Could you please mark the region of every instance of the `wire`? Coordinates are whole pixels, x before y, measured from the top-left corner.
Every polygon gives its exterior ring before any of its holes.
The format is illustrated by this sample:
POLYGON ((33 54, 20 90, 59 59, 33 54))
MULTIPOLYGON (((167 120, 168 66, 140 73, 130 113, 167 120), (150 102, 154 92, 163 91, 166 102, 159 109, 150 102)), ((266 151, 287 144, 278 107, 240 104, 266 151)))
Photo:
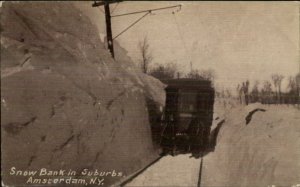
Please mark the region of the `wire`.
POLYGON ((152 12, 150 11, 148 11, 148 12, 134 22, 120 33, 116 36, 113 38, 113 40, 117 38, 119 36, 125 32, 130 28, 133 26, 146 16, 152 12))
POLYGON ((104 14, 106 13, 99 7, 98 7, 100 11, 104 14))
POLYGON ((181 5, 175 5, 173 6, 165 7, 153 9, 146 10, 133 12, 127 13, 116 15, 110 16, 112 17, 116 17, 129 15, 142 13, 147 12, 151 11, 150 12, 161 10, 166 9, 178 7, 180 7, 181 10, 181 5))
POLYGON ((111 15, 113 13, 119 4, 119 1, 115 6, 111 12, 111 15))

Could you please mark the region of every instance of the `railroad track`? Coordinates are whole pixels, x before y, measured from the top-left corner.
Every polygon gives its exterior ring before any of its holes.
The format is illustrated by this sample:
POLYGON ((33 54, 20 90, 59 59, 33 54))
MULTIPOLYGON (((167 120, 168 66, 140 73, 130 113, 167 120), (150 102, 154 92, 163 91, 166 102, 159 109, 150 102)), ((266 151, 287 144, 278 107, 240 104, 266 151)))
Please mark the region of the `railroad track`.
POLYGON ((201 157, 199 171, 198 178, 197 187, 201 187, 201 182, 202 174, 203 160, 203 154, 201 154, 201 157))
POLYGON ((128 183, 130 182, 141 174, 147 169, 153 165, 160 160, 163 156, 159 156, 158 158, 153 161, 145 167, 138 171, 132 175, 127 179, 125 181, 121 182, 119 186, 122 187, 123 187, 128 183))
MULTIPOLYGON (((145 167, 136 172, 123 181, 116 186, 118 186, 123 187, 130 182, 139 176, 146 170, 152 166, 156 163, 162 158, 165 156, 159 156, 158 158, 153 161, 145 167)), ((204 161, 203 158, 203 154, 201 154, 198 175, 197 186, 195 183, 195 187, 198 186, 196 187, 201 187, 202 171, 204 161)))

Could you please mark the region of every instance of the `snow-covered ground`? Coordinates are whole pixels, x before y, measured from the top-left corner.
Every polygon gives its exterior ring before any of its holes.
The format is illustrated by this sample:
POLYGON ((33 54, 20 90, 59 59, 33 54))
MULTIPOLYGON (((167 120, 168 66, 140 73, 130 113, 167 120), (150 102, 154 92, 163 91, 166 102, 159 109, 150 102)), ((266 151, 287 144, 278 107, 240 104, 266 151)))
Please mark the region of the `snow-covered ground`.
MULTIPOLYGON (((210 153, 203 158, 203 165, 201 186, 247 186, 251 187, 264 186, 292 186, 300 183, 300 111, 294 106, 279 106, 274 105, 270 106, 258 104, 251 104, 248 106, 243 106, 235 104, 225 104, 222 102, 216 102, 215 109, 215 118, 214 127, 220 120, 225 119, 225 123, 220 130, 215 151, 210 153), (246 125, 246 118, 250 112, 258 108, 267 110, 265 111, 258 111, 253 114, 250 122, 246 125)), ((132 181, 125 186, 197 186, 200 163, 200 159, 191 158, 187 155, 167 156, 163 158, 132 181)))
POLYGON ((175 186, 197 186, 200 163, 200 159, 190 158, 191 154, 185 154, 183 155, 178 155, 174 157, 170 156, 163 157, 156 163, 150 167, 146 170, 140 175, 132 181, 127 184, 126 186, 155 186, 175 186))

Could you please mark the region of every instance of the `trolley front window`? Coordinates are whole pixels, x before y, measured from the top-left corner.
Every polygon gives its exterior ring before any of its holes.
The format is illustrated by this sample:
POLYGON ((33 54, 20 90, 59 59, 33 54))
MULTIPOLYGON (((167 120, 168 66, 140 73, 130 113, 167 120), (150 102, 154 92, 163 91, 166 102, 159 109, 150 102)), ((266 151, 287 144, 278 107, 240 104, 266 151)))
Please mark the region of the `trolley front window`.
POLYGON ((188 92, 184 91, 186 92, 179 92, 179 111, 182 112, 191 113, 196 112, 197 102, 197 93, 192 91, 188 92))

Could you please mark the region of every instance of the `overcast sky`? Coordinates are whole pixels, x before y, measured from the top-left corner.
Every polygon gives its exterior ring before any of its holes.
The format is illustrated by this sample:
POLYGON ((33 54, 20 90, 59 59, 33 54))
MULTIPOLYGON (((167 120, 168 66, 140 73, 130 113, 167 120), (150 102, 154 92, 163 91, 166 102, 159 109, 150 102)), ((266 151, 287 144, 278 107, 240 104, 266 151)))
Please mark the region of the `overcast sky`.
MULTIPOLYGON (((178 2, 174 1, 170 2, 125 2, 111 5, 112 15, 179 4, 183 5, 181 11, 171 14, 175 9, 154 12, 154 15, 147 16, 117 39, 121 46, 127 50, 130 57, 136 62, 140 55, 137 47, 138 43, 144 36, 148 37, 153 56, 153 63, 165 63, 172 62, 177 63, 181 70, 186 72, 190 70, 190 61, 193 65, 193 69, 206 69, 210 68, 214 69, 217 75, 216 82, 217 86, 221 86, 235 88, 238 82, 244 81, 248 79, 252 82, 255 80, 270 80, 271 73, 279 73, 287 77, 291 75, 295 75, 299 70, 299 2, 178 2)), ((105 26, 103 8, 91 8, 90 1, 83 9, 98 27, 100 32, 105 36, 105 26)), ((112 18, 112 25, 113 35, 115 36, 137 19, 144 14, 135 15, 112 18)))

